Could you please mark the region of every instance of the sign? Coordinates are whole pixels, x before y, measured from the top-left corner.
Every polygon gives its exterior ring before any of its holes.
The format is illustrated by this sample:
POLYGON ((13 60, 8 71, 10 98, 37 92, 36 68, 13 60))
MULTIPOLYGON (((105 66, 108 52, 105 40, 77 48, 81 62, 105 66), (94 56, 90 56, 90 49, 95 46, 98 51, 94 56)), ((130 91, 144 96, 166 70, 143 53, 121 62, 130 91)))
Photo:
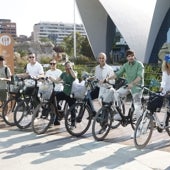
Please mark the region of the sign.
POLYGON ((14 73, 14 50, 13 52, 14 41, 10 34, 2 33, 4 34, 0 34, 0 55, 2 55, 4 57, 6 65, 9 67, 13 75, 14 73))

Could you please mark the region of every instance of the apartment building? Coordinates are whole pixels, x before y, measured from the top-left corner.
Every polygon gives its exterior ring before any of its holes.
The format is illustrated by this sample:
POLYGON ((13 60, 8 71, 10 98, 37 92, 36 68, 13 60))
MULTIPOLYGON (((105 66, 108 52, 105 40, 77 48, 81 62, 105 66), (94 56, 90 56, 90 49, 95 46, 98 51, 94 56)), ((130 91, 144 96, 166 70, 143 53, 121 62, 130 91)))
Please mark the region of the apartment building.
POLYGON ((16 23, 10 21, 12 20, 9 19, 0 19, 0 33, 7 33, 11 35, 15 40, 17 36, 16 35, 16 23))
MULTIPOLYGON (((59 44, 62 42, 64 37, 66 37, 72 33, 73 33, 74 29, 74 24, 65 23, 57 22, 59 23, 49 22, 41 22, 34 25, 33 36, 34 41, 39 41, 43 38, 47 38, 51 39, 54 43, 58 45, 59 44)), ((86 36, 86 33, 83 24, 75 24, 76 32, 79 32, 81 35, 86 36)))

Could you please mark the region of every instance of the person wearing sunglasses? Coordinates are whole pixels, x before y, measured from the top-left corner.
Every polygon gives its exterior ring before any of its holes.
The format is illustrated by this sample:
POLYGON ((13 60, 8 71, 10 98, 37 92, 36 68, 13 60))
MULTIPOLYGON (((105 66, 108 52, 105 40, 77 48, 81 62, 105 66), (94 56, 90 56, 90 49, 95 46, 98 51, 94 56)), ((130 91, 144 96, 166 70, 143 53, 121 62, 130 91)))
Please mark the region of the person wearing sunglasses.
MULTIPOLYGON (((64 85, 63 91, 58 92, 56 95, 57 99, 57 103, 59 103, 59 101, 64 100, 68 103, 69 107, 70 107, 75 103, 75 99, 71 97, 70 97, 72 85, 77 76, 75 71, 73 70, 72 63, 69 61, 67 61, 64 66, 65 66, 65 71, 59 76, 61 77, 55 78, 54 78, 50 76, 49 79, 54 82, 57 83, 61 83, 59 82, 63 81, 63 85, 64 85)), ((54 125, 57 124, 58 124, 58 119, 56 118, 55 122, 54 120, 54 125)))
POLYGON ((33 53, 29 53, 28 58, 29 63, 26 65, 25 69, 25 73, 17 74, 18 77, 27 78, 29 77, 36 78, 44 77, 44 71, 42 66, 36 59, 36 55, 33 53))
MULTIPOLYGON (((51 77, 55 79, 59 78, 62 73, 62 71, 61 70, 57 68, 57 63, 55 59, 51 59, 53 60, 50 60, 49 66, 50 64, 50 69, 46 72, 45 77, 51 77)), ((56 92, 64 90, 63 89, 63 84, 61 83, 55 83, 55 90, 56 92)))

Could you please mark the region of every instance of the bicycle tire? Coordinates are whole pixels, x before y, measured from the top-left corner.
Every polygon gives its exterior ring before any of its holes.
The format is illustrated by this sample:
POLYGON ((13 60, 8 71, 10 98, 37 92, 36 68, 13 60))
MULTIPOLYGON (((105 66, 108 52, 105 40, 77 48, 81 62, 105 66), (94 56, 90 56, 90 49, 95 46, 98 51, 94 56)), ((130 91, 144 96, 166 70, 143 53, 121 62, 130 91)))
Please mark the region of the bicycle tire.
POLYGON ((32 122, 32 128, 33 132, 39 135, 42 134, 46 133, 46 132, 49 128, 52 123, 53 123, 55 119, 54 112, 55 108, 54 108, 53 104, 50 104, 50 107, 49 104, 50 103, 42 103, 38 104, 33 113, 32 122))
POLYGON ((19 129, 25 129, 29 127, 30 127, 32 118, 33 112, 34 109, 32 104, 31 103, 27 104, 26 103, 24 100, 20 102, 19 102, 14 112, 14 121, 16 125, 19 129))
POLYGON ((9 99, 5 102, 3 107, 2 110, 2 117, 5 123, 10 126, 14 126, 15 125, 14 116, 14 111, 17 105, 16 99, 15 98, 11 98, 9 99))
POLYGON ((79 137, 85 134, 89 128, 91 124, 92 116, 91 110, 88 105, 86 105, 83 103, 75 103, 71 108, 67 110, 65 117, 65 126, 68 133, 73 136, 79 137))
POLYGON ((136 148, 139 149, 143 149, 149 142, 151 138, 153 131, 154 127, 153 116, 148 113, 147 112, 145 117, 143 116, 140 117, 137 122, 135 131, 134 132, 134 143, 136 148))
MULTIPOLYGON (((121 124, 121 122, 116 120, 115 119, 112 123, 112 124, 111 128, 114 129, 118 128, 121 124)), ((123 115, 125 115, 125 105, 123 101, 121 101, 121 106, 119 107, 123 115)))
POLYGON ((106 107, 102 107, 97 113, 94 119, 92 126, 92 134, 95 140, 97 141, 101 141, 105 139, 109 132, 111 128, 113 119, 113 114, 111 109, 106 107))
POLYGON ((165 122, 165 126, 166 128, 165 129, 168 135, 170 136, 170 126, 169 128, 170 124, 170 117, 169 113, 167 113, 167 117, 165 122))
POLYGON ((136 115, 133 113, 135 113, 134 110, 135 112, 134 106, 129 109, 130 123, 133 130, 135 130, 137 121, 136 115))

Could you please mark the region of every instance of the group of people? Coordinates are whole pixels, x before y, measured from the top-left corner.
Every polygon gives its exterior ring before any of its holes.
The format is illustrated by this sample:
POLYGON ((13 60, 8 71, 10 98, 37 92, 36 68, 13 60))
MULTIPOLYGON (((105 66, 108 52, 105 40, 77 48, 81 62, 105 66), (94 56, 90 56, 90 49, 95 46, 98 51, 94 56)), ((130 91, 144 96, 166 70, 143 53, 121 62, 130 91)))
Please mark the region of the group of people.
MULTIPOLYGON (((113 71, 113 68, 106 63, 107 59, 106 54, 102 52, 98 54, 97 60, 99 64, 95 68, 95 77, 99 82, 97 87, 92 91, 90 95, 92 100, 99 98, 102 94, 105 88, 104 82, 112 80, 114 82, 118 78, 124 76, 127 81, 127 88, 119 88, 117 91, 119 95, 114 98, 119 102, 119 96, 124 96, 131 92, 133 98, 135 110, 135 114, 138 120, 141 114, 141 99, 143 91, 138 85, 144 85, 144 67, 143 63, 136 59, 135 53, 131 50, 126 50, 126 56, 127 62, 121 66, 119 70, 116 72, 113 71)), ((55 83, 55 88, 57 101, 64 100, 67 102, 70 107, 75 103, 75 99, 70 96, 72 84, 77 77, 77 75, 72 66, 72 63, 68 61, 65 64, 65 71, 63 72, 57 68, 57 62, 54 58, 49 61, 50 68, 45 74, 42 66, 36 59, 36 55, 32 53, 28 57, 29 62, 26 66, 25 73, 17 75, 21 77, 26 77, 30 76, 39 78, 45 76, 55 83)), ((10 81, 11 73, 9 67, 5 66, 4 57, 0 55, 0 100, 4 102, 7 98, 7 82, 10 81), (4 69, 7 68, 7 71, 4 69)), ((162 79, 161 84, 160 91, 165 92, 170 90, 170 55, 166 55, 163 61, 162 66, 162 79)), ((120 120, 121 118, 119 114, 116 114, 114 117, 115 120, 120 120)), ((60 123, 57 117, 53 125, 59 125, 60 123)), ((93 110, 93 116, 95 116, 95 110, 93 110)))

